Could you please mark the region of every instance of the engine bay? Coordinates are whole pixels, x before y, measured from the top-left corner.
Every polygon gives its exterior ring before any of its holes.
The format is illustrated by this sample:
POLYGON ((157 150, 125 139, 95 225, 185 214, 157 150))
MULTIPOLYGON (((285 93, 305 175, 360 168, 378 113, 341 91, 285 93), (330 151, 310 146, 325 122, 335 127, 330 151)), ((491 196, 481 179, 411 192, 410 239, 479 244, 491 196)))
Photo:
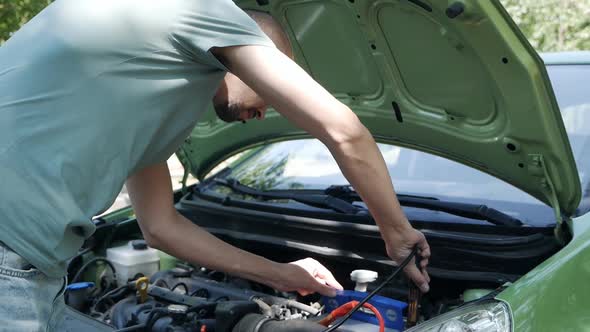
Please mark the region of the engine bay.
MULTIPOLYGON (((226 331, 231 332, 270 331, 325 331, 351 310, 351 304, 359 301, 385 281, 396 267, 386 256, 378 229, 362 216, 349 220, 338 214, 330 215, 331 222, 305 215, 289 215, 287 223, 282 212, 240 208, 203 200, 191 193, 184 194, 177 192, 175 196, 176 207, 182 215, 220 239, 242 249, 278 262, 290 262, 309 257, 316 259, 329 269, 345 289, 334 298, 282 292, 261 284, 189 263, 147 246, 132 210, 127 209, 95 221, 96 231, 86 242, 78 255, 71 259, 68 266, 69 284, 65 293, 66 303, 75 313, 102 324, 105 328, 95 331, 226 331), (366 289, 358 288, 359 279, 352 276, 359 272, 375 276, 364 281, 366 289)), ((463 307, 491 299, 506 286, 554 253, 557 249, 551 228, 483 226, 413 220, 413 225, 425 234, 433 251, 428 268, 431 280, 429 293, 421 294, 402 273, 388 283, 368 302, 371 306, 361 308, 335 331, 401 331, 420 326, 463 307)), ((71 331, 87 330, 78 328, 71 331)))
MULTIPOLYGON (((299 331, 324 331, 351 309, 350 304, 362 299, 379 280, 376 271, 357 270, 351 273, 353 279, 347 284, 351 286, 356 281, 357 290, 345 290, 333 298, 322 297, 316 294, 304 297, 296 293, 279 292, 267 286, 201 267, 192 266, 147 246, 144 240, 133 240, 106 250, 106 257, 96 257, 89 260, 78 269, 66 291, 66 303, 72 308, 110 326, 116 331, 196 331, 200 332, 299 331), (360 273, 366 277, 359 278, 360 273)), ((467 301, 483 297, 492 292, 492 289, 469 290, 455 298, 434 299, 427 295, 423 299, 414 287, 405 287, 399 282, 390 285, 381 293, 385 296, 377 295, 369 301, 371 309, 363 307, 335 331, 400 331, 448 310, 467 301)))
MULTIPOLYGON (((173 268, 159 271, 161 252, 151 248, 142 240, 134 240, 125 245, 107 249, 107 258, 94 258, 82 266, 68 287, 66 293, 66 303, 74 309, 109 325, 116 330, 131 331, 264 331, 324 331, 338 316, 326 321, 326 313, 333 312, 341 306, 364 296, 365 292, 353 291, 344 291, 334 298, 314 296, 303 297, 295 293, 280 292, 267 286, 201 267, 194 267, 170 258, 166 264, 175 264, 173 268), (103 267, 96 269, 100 282, 79 281, 81 272, 93 264, 103 267)), ((399 331, 403 326, 403 310, 407 306, 403 302, 379 296, 371 300, 375 311, 365 310, 360 312, 337 331, 374 331, 381 324, 399 331)), ((364 286, 368 280, 361 280, 364 286)))

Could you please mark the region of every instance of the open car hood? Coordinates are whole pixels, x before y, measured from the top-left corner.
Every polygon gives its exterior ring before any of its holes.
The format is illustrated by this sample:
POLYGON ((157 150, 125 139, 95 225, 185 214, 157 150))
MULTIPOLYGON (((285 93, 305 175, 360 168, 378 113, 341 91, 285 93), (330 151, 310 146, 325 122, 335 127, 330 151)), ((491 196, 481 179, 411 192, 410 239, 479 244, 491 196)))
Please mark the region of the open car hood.
MULTIPOLYGON (((557 213, 572 215, 578 205, 581 192, 578 174, 557 104, 544 65, 539 57, 497 0, 463 0, 459 1, 425 0, 369 0, 363 1, 303 0, 235 1, 242 7, 270 12, 285 28, 292 42, 297 62, 334 95, 352 109, 372 133, 377 141, 416 149, 445 157, 483 171, 514 185, 555 208, 557 213)), ((228 124, 218 120, 211 107, 178 152, 181 160, 197 178, 202 178, 217 164, 232 154, 259 145, 276 141, 308 137, 303 131, 291 125, 275 111, 268 111, 264 121, 228 124)))

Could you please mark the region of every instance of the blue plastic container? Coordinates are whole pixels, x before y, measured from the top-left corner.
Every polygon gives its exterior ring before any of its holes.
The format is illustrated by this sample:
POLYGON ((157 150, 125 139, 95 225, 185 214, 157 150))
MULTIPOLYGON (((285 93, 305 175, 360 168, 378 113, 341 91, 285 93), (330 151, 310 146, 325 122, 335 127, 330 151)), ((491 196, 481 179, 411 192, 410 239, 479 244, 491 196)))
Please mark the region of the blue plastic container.
MULTIPOLYGON (((403 316, 403 310, 407 307, 407 303, 381 296, 376 295, 368 301, 368 302, 378 309, 384 319, 386 327, 398 330, 399 331, 403 330, 404 325, 403 316)), ((349 290, 338 292, 337 296, 332 298, 328 297, 323 297, 322 302, 325 306, 328 313, 346 303, 352 301, 361 301, 368 293, 349 290)), ((374 315, 363 312, 364 308, 360 308, 356 313, 352 315, 351 319, 353 319, 373 324, 378 326, 379 324, 378 320, 374 315)))

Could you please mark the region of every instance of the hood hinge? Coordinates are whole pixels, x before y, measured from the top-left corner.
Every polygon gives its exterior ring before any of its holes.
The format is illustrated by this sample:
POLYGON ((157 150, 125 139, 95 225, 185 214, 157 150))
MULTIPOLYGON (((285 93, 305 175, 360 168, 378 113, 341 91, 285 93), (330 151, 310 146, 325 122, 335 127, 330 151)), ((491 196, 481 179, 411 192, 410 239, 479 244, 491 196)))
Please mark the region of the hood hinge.
POLYGON ((192 166, 191 161, 184 149, 182 145, 177 151, 176 153, 177 157, 182 165, 183 165, 184 171, 182 181, 181 180, 182 186, 182 190, 181 188, 182 195, 185 195, 187 191, 187 182, 191 169, 192 171, 192 166))
POLYGON ((558 199, 552 180, 545 163, 542 154, 529 154, 528 170, 536 176, 540 178, 540 183, 547 195, 554 211, 556 222, 554 233, 559 243, 563 245, 568 242, 568 234, 566 222, 570 219, 562 214, 558 199))

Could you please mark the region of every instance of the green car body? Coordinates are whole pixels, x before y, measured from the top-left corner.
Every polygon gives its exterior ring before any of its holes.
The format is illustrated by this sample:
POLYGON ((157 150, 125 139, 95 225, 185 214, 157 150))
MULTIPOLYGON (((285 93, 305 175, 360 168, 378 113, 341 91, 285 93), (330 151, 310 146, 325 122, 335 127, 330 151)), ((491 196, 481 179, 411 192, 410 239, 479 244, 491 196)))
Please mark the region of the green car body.
POLYGON ((514 331, 590 331, 590 286, 588 282, 590 278, 590 213, 573 220, 572 224, 574 237, 564 248, 504 290, 496 298, 507 303, 511 309, 514 331))

